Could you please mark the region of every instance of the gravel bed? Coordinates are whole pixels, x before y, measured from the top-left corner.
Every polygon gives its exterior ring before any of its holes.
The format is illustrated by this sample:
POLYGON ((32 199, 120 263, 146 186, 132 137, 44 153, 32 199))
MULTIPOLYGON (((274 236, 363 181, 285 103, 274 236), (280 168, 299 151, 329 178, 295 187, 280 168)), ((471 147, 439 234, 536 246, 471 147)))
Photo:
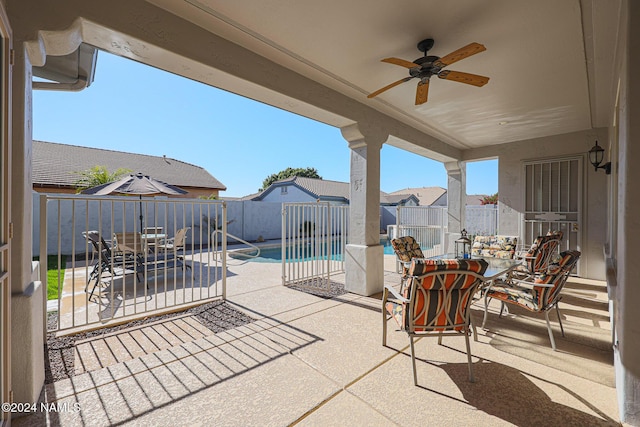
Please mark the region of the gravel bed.
MULTIPOLYGON (((74 360, 74 350, 75 342, 151 323, 172 318, 179 315, 190 314, 197 318, 199 322, 215 333, 249 324, 255 320, 249 316, 235 309, 223 301, 215 301, 179 312, 149 317, 124 324, 63 337, 56 337, 55 332, 48 332, 45 347, 45 383, 49 384, 75 375, 74 360)), ((47 319, 48 330, 56 330, 57 312, 50 312, 47 319)))

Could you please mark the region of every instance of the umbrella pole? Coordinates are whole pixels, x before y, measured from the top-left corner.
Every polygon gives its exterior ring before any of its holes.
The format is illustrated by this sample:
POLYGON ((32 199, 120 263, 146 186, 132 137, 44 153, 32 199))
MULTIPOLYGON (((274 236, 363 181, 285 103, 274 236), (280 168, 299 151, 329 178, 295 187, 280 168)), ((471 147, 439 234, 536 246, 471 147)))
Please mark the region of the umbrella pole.
POLYGON ((140 212, 140 217, 139 215, 140 223, 140 233, 144 232, 143 231, 143 222, 142 205, 142 195, 139 196, 140 212))

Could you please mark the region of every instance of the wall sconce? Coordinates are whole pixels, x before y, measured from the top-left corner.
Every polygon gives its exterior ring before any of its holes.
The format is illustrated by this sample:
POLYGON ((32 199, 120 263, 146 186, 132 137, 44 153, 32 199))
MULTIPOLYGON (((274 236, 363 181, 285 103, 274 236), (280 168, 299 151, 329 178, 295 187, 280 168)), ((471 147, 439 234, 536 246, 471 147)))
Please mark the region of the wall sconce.
POLYGON ((595 145, 595 146, 590 149, 588 153, 590 162, 594 166, 596 171, 602 167, 607 175, 611 174, 611 162, 608 162, 602 165, 601 164, 603 160, 604 156, 604 149, 598 145, 597 139, 595 145))

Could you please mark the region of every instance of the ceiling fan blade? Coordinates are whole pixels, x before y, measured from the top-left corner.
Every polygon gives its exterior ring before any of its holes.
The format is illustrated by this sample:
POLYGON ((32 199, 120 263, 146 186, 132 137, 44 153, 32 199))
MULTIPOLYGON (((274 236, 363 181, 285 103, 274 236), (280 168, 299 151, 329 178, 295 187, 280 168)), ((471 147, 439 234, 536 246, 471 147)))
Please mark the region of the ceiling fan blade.
POLYGON ((481 87, 488 83, 489 79, 488 77, 457 71, 445 70, 438 73, 438 77, 442 79, 450 80, 462 83, 473 85, 479 87, 481 87))
POLYGON ((416 67, 420 67, 420 65, 409 61, 404 60, 399 58, 392 57, 390 58, 386 58, 381 60, 381 62, 391 63, 392 64, 397 65, 411 69, 412 68, 416 67))
POLYGON ((416 95, 415 105, 420 105, 427 102, 428 96, 429 82, 428 78, 424 80, 420 81, 417 86, 416 95))
POLYGON ((413 77, 409 76, 411 77, 406 77, 390 84, 368 95, 367 98, 372 98, 380 94, 385 91, 394 87, 400 84, 408 81, 412 79, 413 77))
POLYGON ((473 42, 468 45, 461 48, 439 59, 434 62, 434 66, 442 67, 441 68, 486 50, 485 46, 479 43, 473 42))

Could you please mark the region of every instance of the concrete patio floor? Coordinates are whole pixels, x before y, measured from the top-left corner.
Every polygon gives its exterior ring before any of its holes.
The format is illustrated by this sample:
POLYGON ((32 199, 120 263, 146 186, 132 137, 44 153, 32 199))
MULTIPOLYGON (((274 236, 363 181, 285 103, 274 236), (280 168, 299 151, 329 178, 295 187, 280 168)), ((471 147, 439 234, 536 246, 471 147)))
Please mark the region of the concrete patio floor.
MULTIPOLYGON (((492 307, 486 332, 478 327, 479 337, 471 345, 476 383, 468 383, 463 337, 446 337, 440 346, 434 338, 417 341, 419 387, 413 386, 408 337, 390 321, 388 347, 381 346, 381 296, 363 297, 348 293, 328 300, 280 285, 281 265, 228 260, 227 303, 257 319, 253 323, 214 335, 184 317, 152 326, 156 333, 145 335, 147 339, 166 340, 167 330, 182 331, 180 342, 163 347, 148 345, 146 353, 101 367, 87 367, 85 373, 45 386, 45 400, 59 405, 61 412, 39 412, 13 420, 14 426, 66 425, 191 425, 241 426, 332 425, 340 426, 483 425, 619 425, 605 284, 575 278, 567 285, 561 305, 566 336, 561 338, 554 314, 551 318, 559 351, 552 352, 543 318, 514 310, 501 320, 497 316, 497 305, 492 307)), ((397 284, 393 256, 385 256, 385 282, 397 284)), ((479 304, 472 310, 476 324, 480 325, 483 313, 479 304)), ((113 341, 103 340, 104 352, 115 352, 113 341)))

